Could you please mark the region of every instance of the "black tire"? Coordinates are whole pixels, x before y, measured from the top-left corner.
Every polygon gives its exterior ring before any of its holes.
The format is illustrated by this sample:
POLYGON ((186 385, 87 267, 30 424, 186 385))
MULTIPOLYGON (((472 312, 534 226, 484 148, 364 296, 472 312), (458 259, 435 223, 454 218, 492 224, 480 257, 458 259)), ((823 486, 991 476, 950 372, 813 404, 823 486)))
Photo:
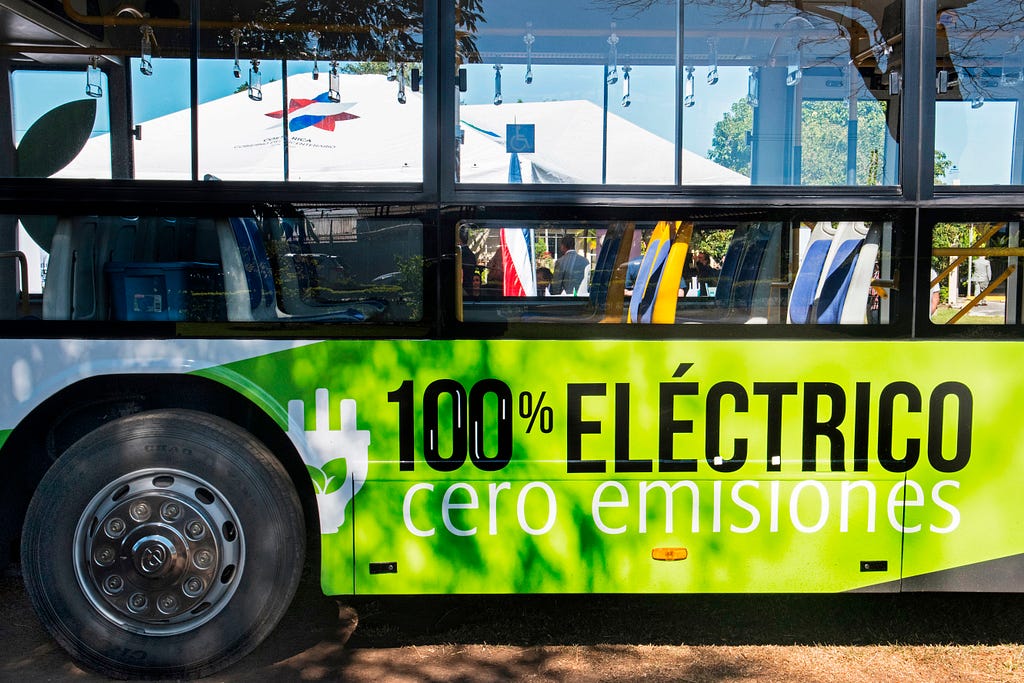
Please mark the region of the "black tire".
POLYGON ((28 508, 21 545, 22 568, 27 592, 43 625, 82 665, 106 675, 127 678, 178 678, 207 676, 246 655, 270 633, 287 609, 298 584, 304 562, 305 538, 301 504, 284 469, 263 444, 236 425, 203 413, 184 410, 158 410, 108 422, 72 445, 45 475, 28 508))

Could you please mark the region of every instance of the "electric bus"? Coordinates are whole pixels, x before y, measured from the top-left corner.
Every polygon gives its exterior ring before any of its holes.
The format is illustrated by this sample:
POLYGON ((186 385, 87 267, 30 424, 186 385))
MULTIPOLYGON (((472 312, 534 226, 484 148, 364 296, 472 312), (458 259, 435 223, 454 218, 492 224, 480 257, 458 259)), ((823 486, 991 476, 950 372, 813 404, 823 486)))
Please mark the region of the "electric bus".
POLYGON ((273 0, 3 0, 0 152, 0 558, 18 566, 38 619, 78 664, 115 677, 191 677, 211 674, 253 651, 283 616, 306 568, 327 595, 1019 591, 1024 585, 1024 523, 1015 511, 1022 483, 1019 357, 1024 156, 1024 15, 995 0, 563 0, 368 0, 300 5, 273 0))

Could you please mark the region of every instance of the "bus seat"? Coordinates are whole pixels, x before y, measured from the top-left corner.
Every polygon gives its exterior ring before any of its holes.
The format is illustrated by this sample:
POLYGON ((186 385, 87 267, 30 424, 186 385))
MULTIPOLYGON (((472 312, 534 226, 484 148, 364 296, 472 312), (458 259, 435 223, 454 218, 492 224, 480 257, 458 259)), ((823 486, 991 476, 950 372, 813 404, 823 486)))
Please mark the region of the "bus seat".
MULTIPOLYGON (((276 317, 274 279, 269 258, 264 247, 258 224, 253 218, 232 217, 228 220, 235 243, 230 251, 237 254, 241 263, 241 270, 245 278, 245 289, 248 293, 250 315, 255 319, 266 319, 276 317)), ((226 252, 225 245, 227 235, 222 234, 220 239, 222 253, 226 252)), ((238 280, 238 276, 234 271, 231 276, 233 281, 238 280)), ((236 262, 233 267, 239 267, 236 262)))
POLYGON ((840 324, 841 311, 850 287, 858 257, 863 241, 847 224, 841 224, 840 228, 833 240, 833 249, 830 249, 830 261, 826 266, 825 273, 822 278, 818 297, 815 307, 814 322, 821 324, 840 324))
POLYGON ((731 300, 733 284, 746 248, 746 240, 748 232, 748 226, 740 225, 734 231, 722 262, 722 266, 717 283, 715 297, 715 308, 729 309, 731 300))
POLYGON ((103 233, 109 233, 109 221, 94 217, 60 218, 52 241, 47 273, 47 280, 43 295, 43 319, 78 320, 100 320, 106 315, 101 256, 104 252, 103 233))
POLYGON ((661 221, 656 225, 636 279, 630 304, 628 323, 674 323, 682 271, 692 234, 693 223, 661 221))
POLYGON ((692 237, 693 223, 676 222, 671 238, 671 244, 659 282, 650 322, 655 323, 674 323, 676 318, 676 312, 683 270, 692 237))
POLYGON ((149 221, 148 229, 152 231, 153 247, 152 254, 144 256, 142 260, 150 260, 156 262, 171 262, 189 260, 193 260, 182 253, 186 247, 192 247, 188 227, 186 223, 187 219, 181 218, 170 219, 166 218, 158 218, 149 221))
POLYGON ((746 232, 746 245, 741 259, 735 272, 731 290, 731 299, 729 303, 729 317, 750 318, 755 312, 767 315, 770 285, 777 271, 777 256, 781 240, 781 231, 772 225, 754 224, 746 232))
MULTIPOLYGON (((593 279, 589 285, 588 295, 596 310, 604 310, 609 294, 609 290, 621 253, 621 245, 625 241, 626 231, 625 224, 616 223, 609 227, 605 234, 593 273, 593 279)), ((583 280, 584 286, 587 286, 588 279, 586 275, 583 280)))
POLYGON ((781 232, 776 225, 749 224, 737 226, 727 249, 717 283, 713 307, 719 311, 714 318, 701 317, 697 320, 706 322, 767 323, 771 282, 778 277, 778 256, 781 244, 781 232))
POLYGON ((251 303, 251 294, 248 273, 242 258, 242 253, 230 220, 217 220, 215 224, 215 231, 223 274, 226 313, 228 321, 249 321, 259 319, 251 303))
POLYGON ((124 221, 112 231, 108 243, 108 248, 104 251, 107 255, 107 261, 128 261, 133 260, 134 256, 135 243, 138 226, 136 221, 124 221))
POLYGON ((607 268, 607 282, 602 281, 600 259, 598 270, 591 288, 591 296, 596 310, 603 312, 602 322, 619 323, 623 320, 625 287, 627 267, 635 233, 635 223, 615 223, 607 232, 601 256, 607 251, 611 264, 607 268), (600 296, 598 281, 603 289, 604 297, 600 296), (615 233, 611 244, 607 239, 615 233))
POLYGON ((65 320, 70 318, 73 262, 73 242, 72 219, 60 216, 51 244, 47 266, 47 275, 43 292, 42 315, 44 319, 57 320, 65 320))
POLYGON ((866 322, 866 309, 874 263, 877 256, 881 237, 879 228, 860 222, 842 222, 834 227, 828 221, 816 225, 800 265, 791 296, 788 318, 793 324, 862 324, 866 322))
POLYGON ((856 229, 864 236, 852 277, 851 283, 844 301, 840 320, 840 324, 867 324, 867 313, 868 301, 871 290, 871 283, 874 278, 875 266, 880 250, 882 234, 881 226, 874 223, 866 227, 864 223, 856 223, 856 229))
POLYGON ((204 218, 195 220, 195 227, 193 244, 194 250, 192 258, 197 261, 204 262, 217 262, 221 260, 221 250, 219 241, 217 221, 210 219, 204 218))
POLYGON ((830 222, 818 222, 813 230, 805 252, 802 257, 790 296, 788 319, 792 324, 805 324, 811 322, 815 303, 818 297, 819 285, 832 244, 832 237, 836 233, 830 222))
MULTIPOLYGON (((843 246, 855 251, 846 258, 841 266, 834 267, 835 274, 828 279, 823 287, 822 301, 826 301, 826 291, 831 298, 826 310, 819 314, 819 322, 845 324, 867 324, 867 304, 874 267, 880 244, 881 230, 873 224, 869 226, 862 222, 845 224, 845 230, 839 237, 843 246), (831 289, 835 289, 835 294, 831 296, 831 289)), ((838 253, 837 259, 842 257, 842 253, 838 253)))
MULTIPOLYGON (((644 298, 648 296, 647 291, 654 276, 655 271, 659 269, 667 255, 670 244, 668 222, 662 221, 657 223, 650 240, 641 263, 634 283, 627 320, 629 322, 642 322, 641 315, 650 304, 644 305, 644 298)), ((650 300, 656 293, 656 287, 651 289, 650 300)))

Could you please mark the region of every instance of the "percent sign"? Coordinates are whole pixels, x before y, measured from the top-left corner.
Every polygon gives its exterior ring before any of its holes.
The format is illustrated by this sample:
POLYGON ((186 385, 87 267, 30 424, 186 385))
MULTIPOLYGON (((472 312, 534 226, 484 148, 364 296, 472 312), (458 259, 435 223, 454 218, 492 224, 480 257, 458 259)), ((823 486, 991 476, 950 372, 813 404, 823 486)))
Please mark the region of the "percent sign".
POLYGON ((519 396, 519 413, 522 418, 530 418, 526 429, 526 433, 530 433, 539 416, 540 423, 539 426, 542 433, 550 433, 553 429, 553 411, 551 407, 543 405, 546 394, 543 390, 538 397, 535 404, 531 391, 524 391, 519 396))

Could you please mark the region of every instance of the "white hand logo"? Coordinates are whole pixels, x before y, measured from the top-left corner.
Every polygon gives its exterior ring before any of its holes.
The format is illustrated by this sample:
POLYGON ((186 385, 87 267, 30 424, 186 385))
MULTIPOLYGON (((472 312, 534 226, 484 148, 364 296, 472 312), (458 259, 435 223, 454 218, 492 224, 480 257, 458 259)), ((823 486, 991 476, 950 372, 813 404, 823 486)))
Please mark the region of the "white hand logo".
POLYGON ((316 488, 322 534, 336 533, 344 523, 345 509, 365 482, 368 472, 368 448, 370 441, 370 431, 356 429, 356 400, 344 399, 339 403, 340 430, 330 430, 329 395, 328 389, 320 388, 315 391, 316 410, 313 430, 305 430, 305 403, 301 400, 293 400, 288 403, 289 424, 287 433, 306 464, 316 488))

